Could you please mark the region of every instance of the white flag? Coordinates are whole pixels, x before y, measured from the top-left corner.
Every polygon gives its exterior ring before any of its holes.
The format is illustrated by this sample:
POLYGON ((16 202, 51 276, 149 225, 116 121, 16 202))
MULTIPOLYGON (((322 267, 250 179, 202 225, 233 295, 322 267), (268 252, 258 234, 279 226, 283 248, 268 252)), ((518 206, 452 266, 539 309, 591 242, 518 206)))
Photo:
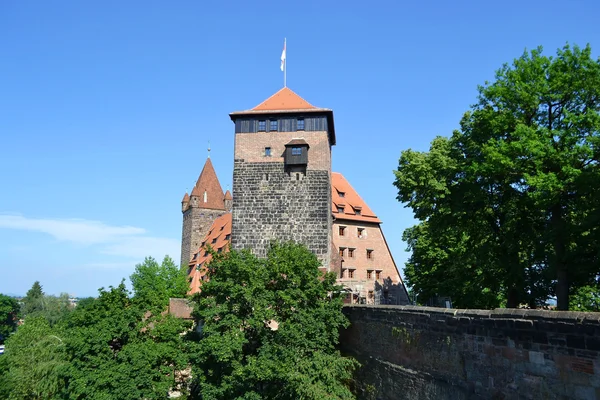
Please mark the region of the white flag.
POLYGON ((285 66, 286 54, 286 40, 284 40, 284 45, 283 50, 281 56, 281 65, 280 67, 281 71, 284 71, 285 66))

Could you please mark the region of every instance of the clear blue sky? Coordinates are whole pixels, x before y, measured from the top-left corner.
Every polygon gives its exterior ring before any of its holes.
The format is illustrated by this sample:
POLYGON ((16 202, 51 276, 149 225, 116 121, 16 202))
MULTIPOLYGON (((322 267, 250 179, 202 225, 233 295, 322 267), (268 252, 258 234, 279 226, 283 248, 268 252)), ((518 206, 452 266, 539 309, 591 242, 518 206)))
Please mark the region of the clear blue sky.
POLYGON ((282 87, 283 77, 279 67, 283 38, 288 37, 288 86, 316 106, 334 109, 337 143, 333 150, 333 170, 342 172, 382 220, 389 245, 400 268, 408 256, 401 238, 403 230, 414 223, 411 212, 396 201, 392 175, 402 149, 426 150, 435 135, 449 135, 477 97, 476 86, 494 78, 494 70, 540 44, 549 55, 565 44, 591 44, 595 57, 600 53, 599 1, 522 1, 496 2, 470 1, 386 1, 305 2, 108 1, 0 2, 0 293, 23 294, 38 279, 48 294, 66 292, 81 296, 95 295, 99 287, 119 284, 147 254, 161 259, 166 252, 178 261, 181 235, 180 198, 195 183, 205 160, 208 140, 212 148, 211 157, 224 189, 231 185, 233 158, 233 125, 227 113, 253 107, 282 87))

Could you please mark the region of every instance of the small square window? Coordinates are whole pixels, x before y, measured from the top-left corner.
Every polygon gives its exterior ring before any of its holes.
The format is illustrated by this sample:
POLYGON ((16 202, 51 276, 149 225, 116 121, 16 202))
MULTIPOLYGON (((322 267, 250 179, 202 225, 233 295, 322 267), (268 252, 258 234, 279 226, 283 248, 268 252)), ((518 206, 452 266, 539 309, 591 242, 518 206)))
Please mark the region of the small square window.
POLYGON ((267 157, 270 157, 271 155, 271 147, 265 147, 264 151, 264 155, 267 157))
POLYGON ((228 234, 225 236, 225 240, 230 240, 231 236, 232 235, 228 234))
POLYGON ((340 226, 339 229, 339 236, 345 236, 345 232, 346 228, 345 226, 340 226))
POLYGON ((348 251, 348 257, 354 257, 354 253, 355 249, 353 248, 349 248, 348 251))
POLYGON ((348 278, 354 278, 354 275, 355 269, 349 269, 348 272, 348 278))
POLYGON ((217 238, 214 238, 211 243, 214 244, 217 242, 217 238))
POLYGON ((292 155, 297 156, 301 155, 302 153, 302 148, 300 147, 293 147, 291 153, 292 155))
POLYGON ((340 213, 344 213, 344 207, 338 206, 337 208, 337 212, 340 213))
POLYGON ((376 280, 380 280, 381 278, 381 272, 382 272, 381 270, 377 270, 375 276, 376 274, 375 278, 376 276, 376 280))
POLYGON ((373 271, 371 270, 367 270, 367 279, 370 280, 373 278, 373 271))
POLYGON ((270 120, 270 131, 277 131, 278 129, 278 121, 276 120, 270 120))
POLYGON ((264 120, 260 120, 258 123, 258 131, 266 131, 266 121, 264 120))
POLYGON ((223 248, 222 247, 217 249, 217 253, 221 253, 223 248))
POLYGON ((362 210, 358 209, 353 210, 355 211, 355 215, 361 215, 361 211, 362 210))
POLYGON ((369 249, 366 250, 366 255, 367 259, 373 259, 373 250, 369 249))
POLYGON ((344 257, 345 249, 346 248, 340 247, 339 250, 339 255, 342 257, 344 257))
POLYGON ((345 196, 345 192, 342 192, 338 191, 338 193, 339 197, 344 198, 345 196))
POLYGON ((305 128, 304 118, 299 118, 297 121, 297 130, 304 130, 305 128))

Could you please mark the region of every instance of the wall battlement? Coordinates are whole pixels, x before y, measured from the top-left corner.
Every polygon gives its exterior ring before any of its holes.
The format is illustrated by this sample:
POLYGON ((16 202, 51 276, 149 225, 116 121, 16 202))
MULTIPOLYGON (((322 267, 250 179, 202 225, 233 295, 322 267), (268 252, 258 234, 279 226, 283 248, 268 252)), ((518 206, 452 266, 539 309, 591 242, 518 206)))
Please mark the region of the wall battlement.
POLYGON ((600 398, 600 313, 569 312, 510 309, 482 310, 458 310, 411 306, 356 306, 344 306, 344 312, 352 323, 349 328, 341 332, 340 344, 342 352, 356 357, 364 365, 356 374, 357 390, 363 399, 385 399, 593 399, 600 398))

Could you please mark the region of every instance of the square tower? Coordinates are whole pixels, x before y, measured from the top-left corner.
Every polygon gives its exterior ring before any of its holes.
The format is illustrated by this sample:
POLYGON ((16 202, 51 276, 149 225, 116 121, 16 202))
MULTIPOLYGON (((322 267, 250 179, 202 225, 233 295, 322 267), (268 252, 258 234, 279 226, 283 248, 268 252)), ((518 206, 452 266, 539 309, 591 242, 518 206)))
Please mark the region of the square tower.
POLYGON ((231 113, 230 117, 235 124, 235 145, 233 178, 232 249, 250 248, 257 256, 264 257, 271 241, 292 241, 304 244, 318 257, 324 267, 329 269, 331 256, 331 146, 335 144, 335 134, 332 110, 313 106, 289 89, 285 87, 251 110, 231 113))

